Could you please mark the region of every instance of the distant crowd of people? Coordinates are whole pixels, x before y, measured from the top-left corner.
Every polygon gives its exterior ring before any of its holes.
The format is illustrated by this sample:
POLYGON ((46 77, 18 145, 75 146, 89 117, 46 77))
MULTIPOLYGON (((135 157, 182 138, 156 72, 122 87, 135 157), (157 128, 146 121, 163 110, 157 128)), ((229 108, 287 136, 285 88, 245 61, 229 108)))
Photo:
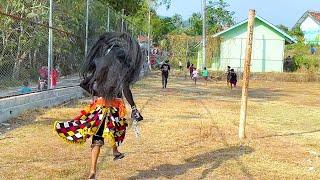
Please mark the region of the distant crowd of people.
MULTIPOLYGON (((49 88, 48 81, 48 70, 47 66, 43 66, 39 68, 38 73, 39 77, 38 84, 37 83, 36 91, 41 91, 46 90, 49 88)), ((53 68, 50 75, 51 81, 51 88, 54 89, 57 87, 58 80, 60 75, 60 71, 58 67, 54 67, 56 68, 53 68)), ((18 93, 20 94, 24 94, 31 93, 33 90, 30 86, 28 79, 23 82, 23 85, 18 89, 18 93)))
MULTIPOLYGON (((201 78, 205 81, 205 85, 207 86, 209 78, 209 72, 207 68, 205 66, 201 72, 189 61, 187 61, 186 67, 188 70, 190 79, 192 79, 193 80, 195 85, 197 84, 197 80, 200 78, 201 78)), ((164 62, 163 62, 160 68, 162 77, 162 88, 167 88, 169 73, 171 69, 168 59, 164 62)), ((230 86, 231 89, 236 87, 237 83, 237 75, 235 71, 229 66, 228 66, 225 73, 227 81, 227 85, 230 86)), ((181 61, 178 62, 179 70, 182 71, 183 71, 183 65, 181 61)))

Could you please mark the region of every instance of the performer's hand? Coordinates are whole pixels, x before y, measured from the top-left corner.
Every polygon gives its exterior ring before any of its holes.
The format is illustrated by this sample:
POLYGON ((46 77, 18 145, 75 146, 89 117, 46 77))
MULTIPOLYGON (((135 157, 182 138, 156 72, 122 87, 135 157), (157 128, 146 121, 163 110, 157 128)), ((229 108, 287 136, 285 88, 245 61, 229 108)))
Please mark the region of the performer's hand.
POLYGON ((134 108, 133 110, 132 108, 131 118, 136 121, 140 121, 144 119, 143 118, 139 111, 138 110, 134 108))

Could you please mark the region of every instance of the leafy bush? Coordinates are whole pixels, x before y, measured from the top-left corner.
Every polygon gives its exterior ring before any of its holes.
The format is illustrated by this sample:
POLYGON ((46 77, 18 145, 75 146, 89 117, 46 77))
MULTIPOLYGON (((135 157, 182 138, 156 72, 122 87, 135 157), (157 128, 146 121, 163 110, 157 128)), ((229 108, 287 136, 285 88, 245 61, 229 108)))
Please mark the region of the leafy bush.
POLYGON ((298 55, 294 57, 294 61, 296 69, 298 70, 298 69, 315 70, 319 68, 319 62, 318 58, 314 56, 315 57, 303 55, 298 55))

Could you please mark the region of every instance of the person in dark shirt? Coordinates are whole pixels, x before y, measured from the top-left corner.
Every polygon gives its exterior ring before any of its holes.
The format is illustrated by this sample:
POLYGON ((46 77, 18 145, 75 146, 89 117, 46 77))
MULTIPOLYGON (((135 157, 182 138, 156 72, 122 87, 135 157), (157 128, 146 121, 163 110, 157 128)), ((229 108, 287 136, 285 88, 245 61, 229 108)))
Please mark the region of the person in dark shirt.
POLYGON ((188 59, 187 64, 187 69, 189 69, 190 65, 190 61, 188 59))
POLYGON ((237 81, 237 75, 234 71, 234 69, 231 69, 230 72, 230 84, 231 90, 233 86, 236 87, 237 81))
POLYGON ((191 64, 190 68, 189 66, 190 77, 192 80, 193 74, 193 70, 194 72, 195 68, 193 64, 191 64))
POLYGON ((162 73, 162 84, 163 88, 167 88, 167 83, 170 69, 170 65, 168 63, 169 61, 168 60, 166 61, 162 64, 160 69, 162 73))

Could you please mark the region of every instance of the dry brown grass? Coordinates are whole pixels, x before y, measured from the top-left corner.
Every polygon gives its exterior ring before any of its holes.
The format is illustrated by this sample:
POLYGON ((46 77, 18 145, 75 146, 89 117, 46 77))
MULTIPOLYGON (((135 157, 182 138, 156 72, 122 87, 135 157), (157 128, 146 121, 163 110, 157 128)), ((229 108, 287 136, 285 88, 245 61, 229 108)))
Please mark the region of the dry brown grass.
MULTIPOLYGON (((126 139, 120 150, 127 155, 122 161, 113 162, 109 148, 104 145, 99 161, 99 179, 165 179, 169 178, 180 179, 253 179, 320 179, 320 106, 320 83, 293 83, 250 81, 250 88, 249 110, 247 121, 247 139, 241 148, 237 137, 241 88, 231 90, 227 88, 225 82, 211 82, 207 87, 201 82, 196 86, 188 79, 181 77, 173 77, 169 82, 169 88, 164 90, 160 88, 160 76, 152 75, 134 86, 137 103, 145 118, 141 124, 142 138, 135 138, 133 131, 130 127, 126 139)), ((26 113, 11 121, 12 125, 8 131, 3 125, 0 129, 0 179, 85 179, 88 174, 90 159, 90 141, 83 146, 66 144, 57 137, 52 131, 52 124, 55 119, 66 120, 74 117, 86 103, 80 101, 49 109, 42 109, 26 113)))

